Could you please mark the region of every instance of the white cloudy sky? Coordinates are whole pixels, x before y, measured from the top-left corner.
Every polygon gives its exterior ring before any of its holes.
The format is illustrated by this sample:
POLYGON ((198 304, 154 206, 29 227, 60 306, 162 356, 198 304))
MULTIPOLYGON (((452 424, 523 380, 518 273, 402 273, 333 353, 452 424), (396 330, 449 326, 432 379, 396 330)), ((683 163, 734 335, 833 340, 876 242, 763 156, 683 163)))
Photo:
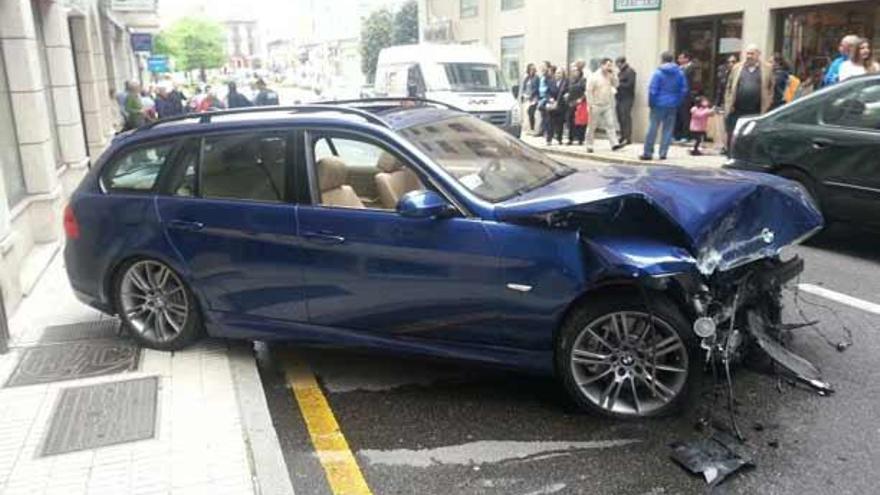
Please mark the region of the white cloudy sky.
POLYGON ((259 22, 261 31, 271 38, 279 38, 290 32, 296 24, 298 16, 321 16, 326 12, 333 12, 326 17, 332 17, 336 26, 350 31, 352 26, 359 26, 359 18, 361 14, 383 6, 395 8, 406 0, 159 0, 159 12, 161 21, 164 26, 183 16, 190 15, 205 15, 220 20, 233 18, 242 19, 253 19, 259 22), (347 19, 339 19, 340 15, 347 16, 347 19))

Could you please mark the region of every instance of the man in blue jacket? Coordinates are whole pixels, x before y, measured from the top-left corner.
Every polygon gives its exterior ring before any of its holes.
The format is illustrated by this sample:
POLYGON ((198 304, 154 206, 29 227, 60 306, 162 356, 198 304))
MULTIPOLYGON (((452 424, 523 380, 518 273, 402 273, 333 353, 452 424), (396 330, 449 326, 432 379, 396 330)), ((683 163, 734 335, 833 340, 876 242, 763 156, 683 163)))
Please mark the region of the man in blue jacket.
POLYGON ((839 53, 838 57, 834 59, 826 71, 823 78, 823 86, 831 85, 837 83, 839 79, 839 71, 842 64, 850 58, 852 47, 859 43, 860 37, 852 34, 843 37, 839 45, 839 53))
POLYGON ((659 158, 665 161, 672 138, 676 120, 677 109, 687 96, 689 91, 687 81, 679 66, 675 64, 673 55, 669 52, 662 52, 661 57, 661 64, 655 71, 650 81, 649 90, 650 124, 645 140, 643 154, 638 158, 651 161, 658 128, 662 125, 662 134, 659 152, 659 158))

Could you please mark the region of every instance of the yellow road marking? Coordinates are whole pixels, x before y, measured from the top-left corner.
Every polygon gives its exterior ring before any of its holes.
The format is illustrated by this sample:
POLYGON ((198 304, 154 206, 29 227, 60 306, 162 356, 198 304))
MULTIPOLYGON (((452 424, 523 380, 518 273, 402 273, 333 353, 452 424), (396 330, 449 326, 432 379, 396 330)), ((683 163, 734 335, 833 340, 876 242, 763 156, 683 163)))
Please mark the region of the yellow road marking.
POLYGON ((325 473, 330 489, 334 495, 372 495, 364 477, 325 397, 319 386, 311 369, 306 362, 295 354, 286 354, 284 358, 285 377, 299 406, 316 453, 325 473))

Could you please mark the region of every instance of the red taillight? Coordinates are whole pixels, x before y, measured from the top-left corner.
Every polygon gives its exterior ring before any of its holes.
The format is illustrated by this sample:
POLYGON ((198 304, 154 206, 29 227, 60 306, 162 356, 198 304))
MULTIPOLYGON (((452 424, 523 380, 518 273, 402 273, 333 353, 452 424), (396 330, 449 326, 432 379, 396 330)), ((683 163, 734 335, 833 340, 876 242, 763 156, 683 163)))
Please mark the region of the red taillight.
POLYGON ((63 221, 65 233, 68 239, 78 239, 80 234, 78 222, 72 208, 69 204, 65 207, 63 221))

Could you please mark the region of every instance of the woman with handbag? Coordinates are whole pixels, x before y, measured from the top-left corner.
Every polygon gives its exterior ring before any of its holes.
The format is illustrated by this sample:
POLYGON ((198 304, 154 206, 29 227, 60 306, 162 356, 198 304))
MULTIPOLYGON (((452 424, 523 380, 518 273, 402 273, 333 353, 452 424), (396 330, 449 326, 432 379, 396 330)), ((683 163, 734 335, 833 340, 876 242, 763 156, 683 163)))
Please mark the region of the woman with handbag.
POLYGON ((567 114, 567 121, 569 129, 567 145, 571 145, 576 141, 582 145, 584 141, 587 122, 587 107, 585 95, 586 87, 586 80, 581 70, 575 66, 572 67, 567 99, 569 107, 567 114), (582 123, 578 124, 577 114, 579 110, 582 114, 582 123))

